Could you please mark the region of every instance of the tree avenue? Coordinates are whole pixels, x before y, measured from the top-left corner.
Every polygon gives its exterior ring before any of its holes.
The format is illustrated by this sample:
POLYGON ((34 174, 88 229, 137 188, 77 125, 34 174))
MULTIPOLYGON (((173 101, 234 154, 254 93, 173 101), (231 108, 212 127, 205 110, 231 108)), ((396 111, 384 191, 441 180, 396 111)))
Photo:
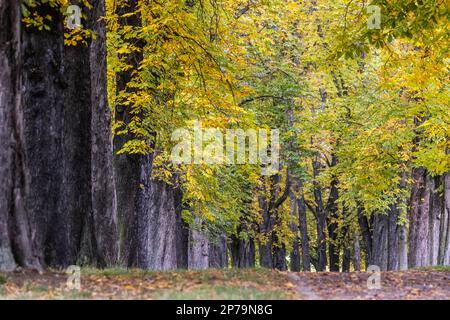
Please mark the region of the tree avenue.
POLYGON ((297 0, 181 0, 165 1, 141 0, 0 0, 0 270, 66 268, 71 265, 134 268, 153 270, 266 267, 286 271, 362 271, 374 264, 384 271, 450 264, 450 163, 449 8, 445 1, 372 1, 370 8, 365 1, 297 0))

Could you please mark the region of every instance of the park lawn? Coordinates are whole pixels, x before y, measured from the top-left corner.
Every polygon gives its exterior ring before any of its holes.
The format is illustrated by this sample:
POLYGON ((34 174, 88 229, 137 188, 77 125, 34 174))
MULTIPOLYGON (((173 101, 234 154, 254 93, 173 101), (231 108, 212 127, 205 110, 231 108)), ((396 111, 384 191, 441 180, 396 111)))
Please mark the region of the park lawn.
POLYGON ((91 268, 81 268, 80 291, 67 288, 68 275, 62 272, 50 271, 42 273, 31 271, 23 271, 4 274, 0 274, 0 299, 94 299, 205 300, 259 300, 296 299, 315 300, 319 299, 334 300, 392 300, 431 299, 450 300, 450 266, 439 266, 399 272, 393 271, 381 272, 381 289, 372 290, 367 288, 368 273, 362 272, 341 273, 331 272, 289 273, 260 268, 219 270, 213 269, 199 271, 181 270, 159 272, 136 269, 108 269, 102 270, 91 268))
POLYGON ((261 268, 255 269, 238 269, 221 270, 213 269, 201 271, 182 270, 161 272, 155 272, 136 269, 109 269, 101 270, 90 268, 82 268, 81 273, 81 290, 72 290, 67 287, 67 274, 60 272, 49 272, 41 273, 29 271, 17 273, 11 273, 0 275, 0 299, 165 299, 176 300, 197 299, 238 300, 243 299, 260 300, 296 299, 295 285, 287 279, 287 274, 261 268))

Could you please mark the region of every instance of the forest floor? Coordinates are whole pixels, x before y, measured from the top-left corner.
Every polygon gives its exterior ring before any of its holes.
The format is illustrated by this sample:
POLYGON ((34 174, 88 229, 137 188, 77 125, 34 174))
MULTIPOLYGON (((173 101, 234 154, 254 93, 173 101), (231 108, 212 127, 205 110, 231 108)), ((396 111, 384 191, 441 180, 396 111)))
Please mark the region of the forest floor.
POLYGON ((71 290, 67 288, 68 275, 61 272, 49 272, 41 273, 28 271, 0 274, 0 299, 182 299, 214 299, 229 300, 252 299, 294 299, 309 300, 332 299, 443 299, 450 300, 450 267, 444 267, 403 272, 382 272, 381 277, 381 289, 367 289, 368 273, 331 273, 327 272, 315 273, 294 273, 280 272, 264 269, 246 269, 187 271, 155 272, 139 270, 129 270, 115 269, 99 270, 87 268, 81 270, 81 290, 71 290))

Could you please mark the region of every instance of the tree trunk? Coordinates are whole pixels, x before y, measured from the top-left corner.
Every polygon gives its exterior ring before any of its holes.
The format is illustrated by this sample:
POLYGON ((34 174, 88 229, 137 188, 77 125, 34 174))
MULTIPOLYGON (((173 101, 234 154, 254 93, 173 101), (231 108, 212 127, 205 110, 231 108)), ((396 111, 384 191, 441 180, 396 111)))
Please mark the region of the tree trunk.
POLYGON ((361 271, 361 252, 359 236, 358 230, 353 233, 353 263, 354 271, 358 272, 361 271))
MULTIPOLYGON (((121 248, 121 258, 127 266, 156 270, 177 269, 177 216, 175 211, 178 205, 175 201, 180 199, 176 195, 175 188, 163 181, 151 179, 153 159, 154 155, 150 154, 145 155, 115 154, 114 163, 116 174, 117 202, 122 243, 121 248)), ((120 56, 132 67, 128 70, 119 72, 116 76, 116 89, 118 93, 122 92, 131 93, 136 89, 127 86, 130 81, 136 80, 137 72, 143 59, 144 40, 135 38, 125 40, 141 50, 120 56)), ((142 27, 138 0, 126 0, 117 4, 117 12, 120 26, 125 27, 138 28, 142 27)), ((119 104, 116 108, 116 120, 128 125, 132 117, 131 112, 132 106, 119 104)), ((135 138, 130 134, 115 136, 114 141, 114 149, 117 153, 128 140, 135 138)))
POLYGON ((372 260, 371 264, 378 266, 382 271, 386 271, 388 266, 388 259, 389 237, 389 216, 385 214, 375 214, 373 222, 373 231, 372 256, 372 260))
POLYGON ((236 268, 250 268, 255 266, 255 245, 253 239, 246 240, 237 238, 236 236, 231 236, 231 244, 230 249, 232 266, 236 268))
POLYGON ((18 265, 29 268, 41 269, 41 255, 36 245, 35 238, 32 233, 33 221, 32 211, 28 210, 25 200, 29 190, 29 171, 26 165, 25 158, 23 115, 23 110, 21 102, 21 20, 20 1, 0 0, 0 60, 0 170, 0 271, 12 271, 18 265))
POLYGON ((144 199, 137 207, 137 212, 142 214, 138 216, 136 220, 138 224, 136 228, 138 236, 137 257, 137 263, 139 267, 152 270, 169 270, 177 268, 177 220, 175 199, 176 199, 174 187, 163 181, 151 179, 145 181, 142 177, 147 177, 147 172, 142 169, 141 176, 143 188, 140 192, 147 194, 145 198, 142 193, 137 199, 144 199))
POLYGON ((214 239, 210 241, 209 250, 209 268, 227 268, 228 266, 227 242, 227 236, 223 235, 218 239, 214 239))
MULTIPOLYGON (((62 193, 59 197, 60 213, 57 217, 54 234, 58 234, 58 230, 64 231, 57 241, 66 245, 57 248, 52 259, 60 266, 70 265, 76 262, 80 264, 96 264, 94 246, 91 237, 93 225, 92 216, 91 181, 91 127, 92 115, 90 53, 90 39, 88 44, 79 43, 76 45, 64 46, 64 74, 65 78, 64 99, 64 107, 62 112, 63 134, 62 142, 63 146, 62 160, 63 172, 61 189, 62 193), (78 252, 81 241, 82 243, 81 252, 78 252)), ((90 28, 90 19, 83 19, 81 24, 85 27, 90 28)), ((83 14, 89 17, 89 9, 83 7, 83 14)))
POLYGON ((5 193, 5 201, 0 200, 2 205, 8 202, 8 209, 0 214, 10 214, 8 220, 0 219, 0 228, 9 230, 1 235, 10 234, 12 246, 3 252, 12 251, 16 264, 27 267, 49 266, 59 268, 76 263, 85 224, 96 229, 91 232, 95 241, 89 244, 95 245, 95 259, 114 262, 117 243, 115 230, 114 189, 111 166, 106 167, 110 157, 111 138, 108 108, 106 102, 106 64, 105 27, 97 23, 104 10, 104 1, 98 1, 92 11, 86 12, 87 21, 82 21, 99 33, 97 38, 91 44, 64 48, 63 17, 57 8, 44 4, 34 9, 41 15, 51 16, 50 31, 33 28, 20 28, 20 10, 15 6, 2 3, 2 14, 7 13, 5 29, 11 38, 5 48, 11 53, 5 62, 11 63, 5 70, 5 76, 14 68, 15 77, 10 79, 10 86, 6 91, 10 97, 1 98, 2 102, 9 98, 14 100, 5 120, 10 137, 10 151, 2 152, 7 158, 6 166, 14 165, 5 176, 5 184, 10 191, 5 193), (106 200, 99 205, 103 213, 92 214, 92 203, 101 198, 106 200), (91 130, 95 132, 99 151, 91 146, 91 130), (103 113, 103 123, 98 119, 92 120, 94 114, 103 113), (91 155, 96 154, 94 164, 91 155), (92 216, 98 219, 86 221, 92 216), (95 63, 102 60, 102 66, 95 63), (91 59, 90 52, 97 60, 91 59), (108 172, 100 176, 100 171, 108 172), (95 86, 91 83, 95 79, 95 86))
POLYGON ((440 193, 440 189, 443 181, 441 175, 433 178, 430 177, 431 187, 431 192, 429 217, 428 244, 428 264, 433 266, 438 264, 439 253, 440 233, 440 222, 444 215, 444 197, 442 197, 440 193))
POLYGON ((388 253, 387 270, 399 270, 399 231, 401 227, 398 223, 399 223, 399 218, 400 214, 398 206, 399 204, 397 203, 393 205, 392 204, 388 212, 388 253))
POLYGON ((301 258, 302 266, 302 271, 311 271, 311 263, 309 243, 308 233, 307 218, 307 213, 305 201, 302 189, 302 195, 298 199, 297 208, 298 206, 299 224, 301 241, 301 245, 302 259, 301 258))
POLYGON ((195 218, 194 225, 191 225, 190 231, 189 244, 189 256, 188 263, 189 269, 195 269, 193 270, 202 269, 207 269, 209 266, 209 240, 207 235, 203 229, 203 223, 200 218, 195 218))
MULTIPOLYGON (((274 268, 281 271, 287 271, 286 253, 286 249, 284 244, 280 244, 282 245, 274 245, 273 252, 273 268, 274 268)), ((275 240, 274 243, 276 243, 275 240)))
POLYGON ((116 189, 112 159, 113 159, 113 144, 111 132, 111 114, 107 98, 107 71, 106 28, 105 22, 102 18, 105 14, 105 0, 100 0, 95 2, 90 12, 91 29, 95 32, 96 36, 92 41, 90 47, 91 87, 91 160, 92 221, 95 228, 90 232, 96 249, 96 260, 98 266, 109 266, 117 263, 119 250, 116 189))
POLYGON ((183 220, 182 213, 182 199, 183 195, 181 187, 175 189, 175 199, 176 225, 176 241, 177 263, 177 268, 182 269, 187 269, 188 267, 189 238, 189 225, 183 220))
POLYGON ((67 264, 78 260, 78 264, 87 264, 102 267, 114 265, 118 257, 118 245, 116 199, 112 158, 111 116, 107 100, 106 51, 106 26, 102 18, 105 14, 105 0, 96 1, 92 9, 84 8, 85 19, 81 21, 84 26, 94 31, 96 35, 95 39, 87 39, 87 44, 80 43, 75 46, 65 47, 64 65, 67 87, 64 92, 64 134, 63 138, 64 156, 63 194, 61 198, 61 216, 66 215, 65 222, 69 230, 68 241, 71 251, 67 264))
MULTIPOLYGON (((316 251, 317 257, 317 262, 316 271, 325 271, 327 263, 326 252, 326 238, 325 234, 326 220, 326 212, 324 207, 323 209, 323 204, 322 193, 319 184, 315 179, 313 182, 314 188, 313 192, 315 201, 317 205, 315 209, 316 224, 317 236, 317 247, 316 251)), ((315 159, 313 162, 313 175, 314 179, 318 176, 321 166, 318 160, 315 159)))
POLYGON ((33 224, 32 229, 36 237, 38 251, 43 252, 42 263, 54 267, 63 267, 74 262, 73 242, 70 238, 71 224, 70 217, 61 204, 63 189, 64 160, 63 155, 63 139, 64 129, 63 125, 64 93, 67 88, 63 67, 64 59, 64 34, 62 17, 58 9, 45 4, 36 9, 41 16, 50 15, 53 20, 49 23, 50 31, 38 30, 34 28, 22 28, 22 70, 22 106, 24 131, 25 161, 30 173, 29 188, 26 198, 27 207, 33 210, 33 224))
POLYGON ((439 264, 444 265, 450 265, 450 173, 446 173, 444 176, 444 209, 443 216, 441 220, 440 229, 439 260, 439 264))
POLYGON ((364 244, 365 260, 365 268, 367 271, 367 268, 371 265, 373 260, 372 257, 372 234, 370 229, 369 222, 361 206, 358 209, 358 221, 364 244))
MULTIPOLYGON (((339 272, 339 247, 337 243, 338 230, 338 224, 337 220, 339 216, 338 212, 337 203, 338 197, 337 180, 333 179, 330 190, 330 195, 328 200, 326 209, 327 213, 327 219, 329 242, 329 267, 331 272, 339 272)), ((335 156, 333 156, 333 164, 336 163, 335 156)))
MULTIPOLYGON (((345 245, 344 243, 343 257, 342 268, 342 272, 350 272, 350 266, 352 258, 351 254, 351 250, 348 242, 345 245)), ((350 237, 346 237, 348 241, 350 241, 350 237)))
POLYGON ((428 265, 428 245, 427 241, 428 237, 429 225, 430 197, 431 194, 430 183, 426 169, 420 168, 413 168, 412 175, 413 182, 411 194, 409 219, 410 223, 409 238, 409 267, 414 268, 428 265))
POLYGON ((267 238, 265 242, 259 242, 259 248, 260 266, 271 269, 273 267, 272 246, 272 239, 271 232, 272 218, 269 213, 268 205, 264 195, 258 197, 259 202, 259 206, 263 220, 260 230, 261 233, 266 235, 267 238))
MULTIPOLYGON (((292 245, 292 249, 290 253, 290 270, 293 272, 300 272, 301 268, 300 262, 300 257, 299 234, 299 227, 297 223, 291 223, 290 228, 294 235, 294 237, 292 245)), ((291 189, 290 194, 290 203, 291 215, 297 218, 298 210, 298 201, 297 196, 291 189)), ((295 221, 299 221, 296 218, 295 221)))
MULTIPOLYGON (((130 134, 124 135, 115 136, 113 141, 114 149, 114 158, 115 180, 117 196, 117 208, 119 220, 120 240, 120 258, 127 267, 146 267, 138 263, 136 249, 138 245, 139 238, 143 238, 146 236, 138 234, 138 218, 144 216, 146 212, 137 211, 150 196, 150 188, 144 189, 141 182, 146 182, 150 180, 151 160, 150 155, 130 155, 126 154, 116 155, 127 141, 133 138, 130 134)), ((129 92, 133 90, 126 87, 128 83, 133 80, 133 71, 138 69, 143 59, 143 52, 142 54, 143 43, 138 39, 129 39, 128 41, 135 43, 141 50, 128 54, 124 57, 120 56, 131 66, 130 70, 119 72, 116 76, 116 89, 117 93, 124 91, 129 92)), ((140 15, 137 11, 138 7, 138 0, 126 0, 117 5, 116 13, 118 14, 120 26, 136 28, 140 27, 142 23, 140 15)), ((122 121, 126 125, 131 121, 130 106, 117 105, 115 111, 115 121, 122 121)))

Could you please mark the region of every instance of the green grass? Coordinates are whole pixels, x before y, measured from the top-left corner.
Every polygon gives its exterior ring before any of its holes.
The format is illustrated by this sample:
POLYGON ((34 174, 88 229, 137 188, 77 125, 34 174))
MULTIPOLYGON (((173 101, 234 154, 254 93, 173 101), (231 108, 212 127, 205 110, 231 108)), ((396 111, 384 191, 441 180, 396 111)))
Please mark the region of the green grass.
POLYGON ((0 286, 6 284, 7 280, 6 276, 0 273, 0 286))
POLYGON ((450 271, 450 266, 444 265, 438 265, 440 266, 435 266, 423 267, 418 270, 431 271, 450 271))
POLYGON ((221 285, 222 286, 202 286, 193 290, 185 292, 171 291, 162 292, 154 296, 157 299, 166 300, 280 300, 288 298, 282 291, 259 291, 253 288, 245 288, 229 287, 221 285))
MULTIPOLYGON (((20 287, 8 296, 23 299, 77 299, 105 298, 131 299, 184 300, 189 299, 239 300, 243 299, 256 300, 268 300, 291 299, 295 294, 291 287, 286 285, 288 281, 285 274, 262 268, 240 269, 176 270, 159 272, 139 269, 132 269, 112 268, 103 270, 85 266, 81 271, 81 283, 83 291, 68 291, 65 285, 66 278, 59 269, 53 271, 54 279, 49 272, 42 276, 32 274, 25 282, 21 281, 20 287)), ((8 279, 12 283, 17 282, 17 274, 15 278, 8 279)), ((2 291, 4 287, 0 286, 0 296, 2 291)))

